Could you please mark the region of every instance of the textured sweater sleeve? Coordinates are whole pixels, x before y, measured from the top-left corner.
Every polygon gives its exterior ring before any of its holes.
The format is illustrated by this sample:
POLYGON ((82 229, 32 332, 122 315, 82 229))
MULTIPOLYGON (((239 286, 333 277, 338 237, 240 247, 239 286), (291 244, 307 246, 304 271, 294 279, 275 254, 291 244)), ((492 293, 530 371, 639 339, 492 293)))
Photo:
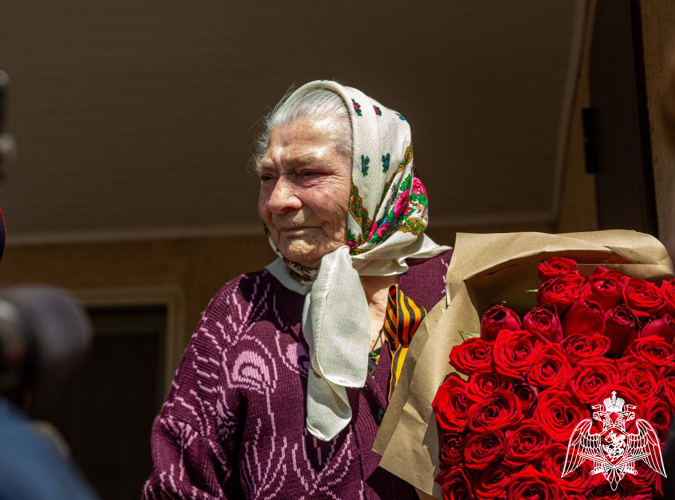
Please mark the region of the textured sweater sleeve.
POLYGON ((182 358, 167 399, 153 425, 151 444, 154 469, 144 488, 142 499, 222 499, 243 497, 239 484, 237 469, 238 462, 236 437, 239 419, 240 396, 237 390, 228 389, 222 366, 228 350, 234 348, 228 332, 236 320, 231 313, 231 298, 223 289, 209 304, 182 358))

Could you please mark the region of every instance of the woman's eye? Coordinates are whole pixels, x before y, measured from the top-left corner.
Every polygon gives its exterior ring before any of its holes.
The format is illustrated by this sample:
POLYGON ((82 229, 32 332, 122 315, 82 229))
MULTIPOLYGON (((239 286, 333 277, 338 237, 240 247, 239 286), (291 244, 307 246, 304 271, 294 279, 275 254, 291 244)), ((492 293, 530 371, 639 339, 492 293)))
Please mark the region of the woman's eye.
POLYGON ((261 182, 265 182, 271 179, 271 176, 269 175, 261 175, 260 178, 261 182))
POLYGON ((316 172, 312 171, 308 171, 306 170, 301 173, 301 177, 310 177, 316 175, 316 172))

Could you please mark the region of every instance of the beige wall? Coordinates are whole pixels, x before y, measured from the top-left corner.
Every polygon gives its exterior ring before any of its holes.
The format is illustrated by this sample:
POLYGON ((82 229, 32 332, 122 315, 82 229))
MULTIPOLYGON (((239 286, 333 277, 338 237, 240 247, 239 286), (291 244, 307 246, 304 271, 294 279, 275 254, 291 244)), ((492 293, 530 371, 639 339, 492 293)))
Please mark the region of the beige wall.
POLYGON ((642 23, 646 83, 654 173, 658 221, 660 238, 668 247, 671 255, 675 255, 675 232, 673 226, 675 222, 675 200, 673 191, 675 176, 675 152, 669 145, 664 133, 664 126, 661 118, 661 101, 667 68, 667 60, 675 54, 675 3, 671 0, 642 0, 640 4, 642 23))

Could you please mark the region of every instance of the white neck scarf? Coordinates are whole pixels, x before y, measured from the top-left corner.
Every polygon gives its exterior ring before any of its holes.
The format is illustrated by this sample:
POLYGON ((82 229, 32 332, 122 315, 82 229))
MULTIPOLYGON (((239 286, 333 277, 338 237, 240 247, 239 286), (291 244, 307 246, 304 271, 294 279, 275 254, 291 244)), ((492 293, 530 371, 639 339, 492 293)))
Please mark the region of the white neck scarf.
POLYGON ((451 249, 437 244, 423 232, 429 222, 426 192, 414 169, 410 127, 402 115, 383 106, 359 91, 331 81, 314 81, 296 90, 294 95, 319 88, 329 89, 341 96, 350 112, 353 137, 352 182, 349 201, 348 232, 347 244, 323 256, 318 271, 287 261, 269 237, 269 242, 279 258, 266 267, 288 289, 305 295, 302 319, 302 330, 309 346, 311 367, 308 382, 306 425, 311 434, 324 441, 331 440, 350 423, 352 413, 345 388, 363 388, 367 376, 370 339, 370 315, 360 276, 386 276, 407 272, 406 258, 430 258, 451 249))

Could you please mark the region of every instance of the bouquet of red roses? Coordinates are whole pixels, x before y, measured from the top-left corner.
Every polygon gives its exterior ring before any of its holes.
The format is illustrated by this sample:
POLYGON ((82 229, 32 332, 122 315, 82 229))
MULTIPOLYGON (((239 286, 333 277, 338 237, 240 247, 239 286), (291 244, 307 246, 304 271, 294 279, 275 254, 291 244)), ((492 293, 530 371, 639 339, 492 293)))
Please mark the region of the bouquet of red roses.
POLYGON ((492 307, 482 315, 480 334, 460 332, 467 339, 451 348, 450 365, 469 380, 452 375, 440 386, 432 404, 440 432, 440 472, 435 480, 442 485, 444 499, 540 498, 651 498, 661 496, 660 481, 664 472, 661 454, 675 407, 675 280, 664 281, 659 285, 598 265, 586 277, 579 271, 576 260, 554 256, 538 265, 538 275, 542 283, 536 291, 536 305, 521 317, 503 304, 492 307))

